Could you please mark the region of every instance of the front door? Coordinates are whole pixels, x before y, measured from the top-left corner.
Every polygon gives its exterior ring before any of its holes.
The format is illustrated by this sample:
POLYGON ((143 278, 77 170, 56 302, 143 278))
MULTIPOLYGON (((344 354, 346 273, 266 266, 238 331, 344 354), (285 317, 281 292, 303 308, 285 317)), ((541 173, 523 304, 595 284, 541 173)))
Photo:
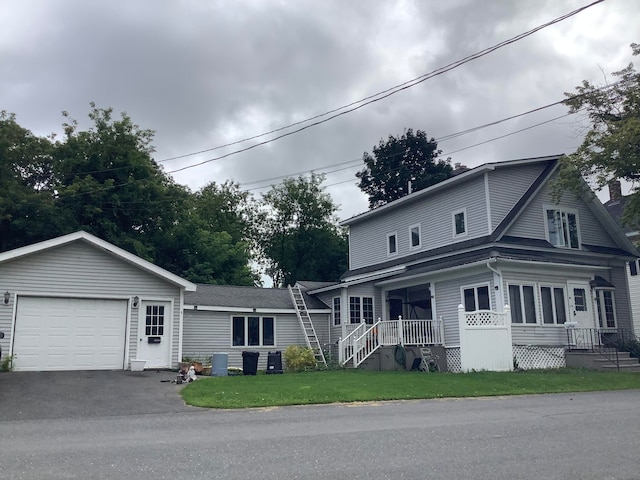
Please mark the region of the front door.
POLYGON ((569 320, 576 323, 574 335, 574 339, 575 345, 579 348, 589 348, 597 342, 594 330, 595 326, 593 313, 591 293, 589 284, 585 282, 568 282, 569 312, 569 320))
POLYGON ((137 359, 146 360, 145 368, 171 368, 171 351, 170 344, 171 338, 170 331, 172 323, 171 316, 170 302, 154 301, 142 301, 140 307, 138 327, 138 346, 137 359))

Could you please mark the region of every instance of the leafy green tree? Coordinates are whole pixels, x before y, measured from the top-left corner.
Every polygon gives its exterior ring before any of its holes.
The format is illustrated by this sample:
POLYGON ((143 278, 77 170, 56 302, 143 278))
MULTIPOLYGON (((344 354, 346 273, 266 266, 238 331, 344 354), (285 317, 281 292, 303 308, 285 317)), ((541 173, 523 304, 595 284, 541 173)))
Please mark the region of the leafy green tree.
POLYGON ((253 224, 256 207, 255 202, 249 194, 241 191, 238 184, 231 182, 226 182, 220 186, 213 182, 191 196, 186 204, 180 220, 168 234, 162 236, 162 245, 158 245, 156 262, 169 270, 180 274, 194 282, 201 283, 243 285, 253 285, 259 282, 258 276, 251 267, 251 243, 253 236, 253 224))
POLYGON ((344 231, 337 226, 336 206, 330 196, 320 187, 324 179, 323 175, 312 174, 308 177, 288 178, 262 196, 262 218, 260 222, 258 247, 268 275, 273 279, 274 285, 279 286, 291 285, 299 280, 336 281, 347 268, 348 247, 344 231))
POLYGON ((170 230, 180 218, 183 203, 188 196, 188 191, 168 177, 151 157, 153 132, 141 129, 123 112, 118 120, 112 118, 112 109, 101 109, 92 104, 89 116, 94 125, 86 131, 78 131, 77 122, 71 120, 64 125, 66 137, 63 142, 57 142, 54 149, 55 175, 54 184, 57 202, 69 217, 72 230, 83 229, 149 260, 155 260, 154 238, 161 232, 170 230))
POLYGON ((411 183, 411 191, 418 191, 445 180, 454 174, 449 160, 437 159, 442 152, 437 147, 437 143, 433 138, 429 139, 424 131, 418 130, 414 133, 412 129, 408 129, 403 135, 396 137, 390 135, 386 141, 380 140, 379 144, 373 147, 373 156, 366 151, 362 157, 365 164, 364 169, 355 175, 359 180, 359 188, 368 195, 370 208, 378 207, 407 195, 411 183))
POLYGON ((0 110, 0 252, 42 240, 64 232, 65 227, 52 196, 52 181, 53 173, 51 157, 53 146, 49 139, 36 137, 28 130, 22 127, 16 122, 15 115, 0 110))
MULTIPOLYGON (((601 189, 613 180, 620 179, 633 183, 632 194, 626 205, 623 221, 630 226, 640 227, 640 192, 637 186, 640 179, 640 75, 631 63, 624 69, 612 74, 618 80, 609 85, 597 86, 585 80, 581 86, 576 87, 576 93, 566 93, 567 98, 565 102, 571 113, 585 111, 591 124, 580 147, 572 154, 563 158, 558 178, 554 188, 556 198, 560 197, 563 190, 568 189, 578 193, 584 188, 584 183, 580 181, 580 175, 594 183, 597 189, 601 189)), ((640 45, 632 44, 633 55, 640 55, 640 45)))

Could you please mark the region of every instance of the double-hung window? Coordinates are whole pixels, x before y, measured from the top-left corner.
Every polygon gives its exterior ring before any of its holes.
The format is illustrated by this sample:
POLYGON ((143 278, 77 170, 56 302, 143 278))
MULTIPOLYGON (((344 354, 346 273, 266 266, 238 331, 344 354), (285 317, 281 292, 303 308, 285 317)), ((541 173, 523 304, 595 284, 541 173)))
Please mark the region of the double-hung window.
POLYGON ((546 232, 548 241, 555 246, 576 249, 580 248, 578 224, 578 216, 577 212, 568 210, 547 207, 545 210, 545 217, 547 230, 546 232))
POLYGON ((510 284, 508 287, 510 305, 511 309, 512 323, 519 324, 537 324, 536 314, 535 293, 535 289, 534 285, 528 285, 510 284))
POLYGON ((349 299, 349 316, 351 324, 357 323, 361 323, 362 320, 369 324, 373 324, 374 315, 373 302, 373 297, 363 297, 351 296, 349 299))
POLYGON ((598 319, 600 328, 616 328, 616 324, 615 303, 613 290, 596 289, 596 306, 598 313, 598 319))
POLYGON ((333 322, 335 326, 337 326, 341 324, 340 309, 340 297, 334 297, 333 300, 333 322))
POLYGON ((275 321, 273 317, 243 316, 234 316, 232 319, 232 346, 275 346, 275 321))
POLYGON ((462 287, 463 304, 466 312, 481 310, 490 310, 489 284, 483 285, 462 287))

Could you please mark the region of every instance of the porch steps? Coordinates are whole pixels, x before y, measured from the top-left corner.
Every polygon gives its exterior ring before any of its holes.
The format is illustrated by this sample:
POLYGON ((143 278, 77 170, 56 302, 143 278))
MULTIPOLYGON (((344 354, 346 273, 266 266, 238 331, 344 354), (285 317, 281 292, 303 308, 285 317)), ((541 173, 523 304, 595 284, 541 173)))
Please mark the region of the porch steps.
MULTIPOLYGON (((565 354, 566 363, 568 367, 579 367, 588 368, 601 371, 614 371, 618 370, 615 359, 611 360, 596 352, 586 351, 567 351, 565 354)), ((640 363, 639 358, 631 357, 629 352, 618 352, 618 362, 620 371, 633 372, 640 372, 640 363)))
POLYGON ((313 350, 317 365, 327 366, 326 360, 314 327, 309 314, 304 297, 300 289, 299 285, 288 286, 288 287, 296 312, 306 339, 307 346, 313 350))

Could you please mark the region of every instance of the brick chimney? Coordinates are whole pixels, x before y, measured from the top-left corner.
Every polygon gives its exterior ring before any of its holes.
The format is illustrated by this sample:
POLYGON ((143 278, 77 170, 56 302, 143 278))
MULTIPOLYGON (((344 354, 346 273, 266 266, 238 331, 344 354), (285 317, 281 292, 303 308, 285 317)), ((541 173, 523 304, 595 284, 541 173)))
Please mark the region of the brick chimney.
POLYGON ((618 180, 612 180, 608 185, 609 191, 610 201, 616 201, 621 199, 622 197, 621 186, 621 182, 618 180))

